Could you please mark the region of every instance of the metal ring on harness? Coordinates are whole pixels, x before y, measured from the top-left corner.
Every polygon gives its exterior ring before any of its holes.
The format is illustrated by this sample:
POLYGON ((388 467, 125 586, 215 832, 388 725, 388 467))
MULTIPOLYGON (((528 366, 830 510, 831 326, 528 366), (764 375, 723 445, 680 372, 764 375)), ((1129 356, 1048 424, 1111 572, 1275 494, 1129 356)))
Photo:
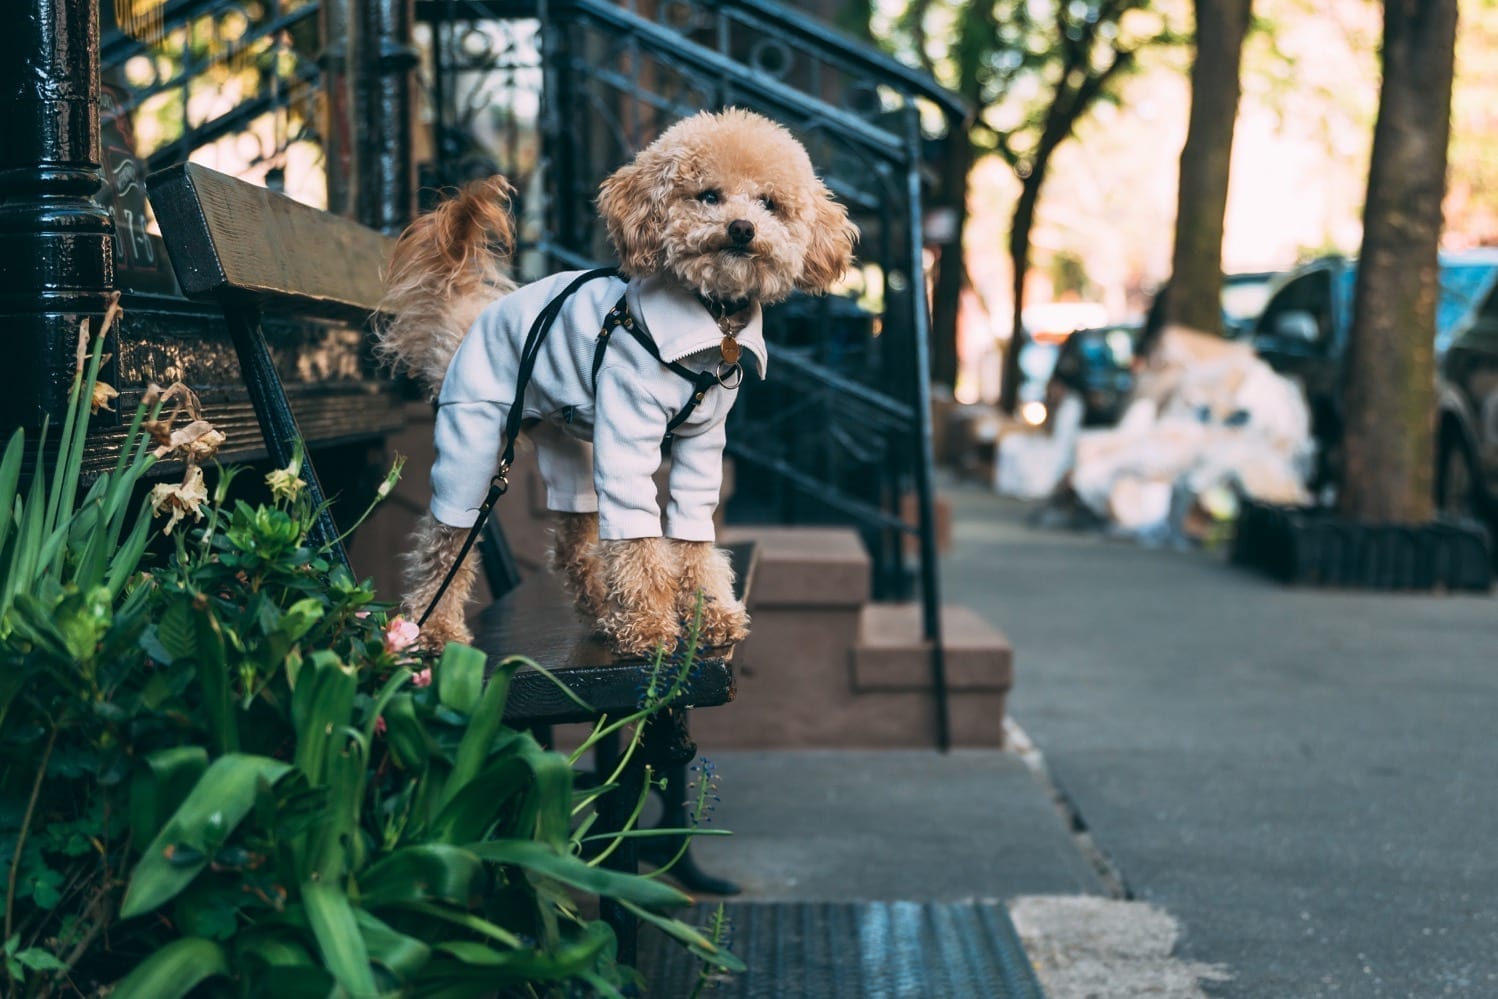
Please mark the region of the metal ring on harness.
POLYGON ((737 362, 730 365, 720 362, 717 368, 716 375, 719 385, 730 390, 735 390, 741 385, 744 375, 742 364, 737 362))

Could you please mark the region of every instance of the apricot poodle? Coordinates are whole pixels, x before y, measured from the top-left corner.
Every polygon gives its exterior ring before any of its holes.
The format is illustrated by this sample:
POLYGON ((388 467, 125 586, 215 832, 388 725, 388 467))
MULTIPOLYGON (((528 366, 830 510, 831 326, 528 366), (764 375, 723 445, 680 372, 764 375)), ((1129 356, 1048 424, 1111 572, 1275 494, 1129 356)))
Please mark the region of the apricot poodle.
MULTIPOLYGON (((747 363, 764 376, 766 357, 760 310, 797 290, 824 293, 849 267, 857 232, 815 173, 808 154, 786 129, 757 114, 731 108, 680 120, 603 183, 596 203, 620 262, 615 272, 564 272, 518 288, 506 273, 513 237, 507 209, 509 186, 499 177, 473 185, 412 225, 399 239, 389 271, 378 349, 387 360, 410 371, 429 388, 438 405, 430 513, 419 526, 406 571, 406 609, 417 616, 428 606, 471 525, 512 428, 519 425, 535 445, 550 508, 558 516, 551 561, 583 612, 621 655, 644 655, 677 642, 684 622, 704 596, 702 639, 709 647, 731 644, 747 635, 748 615, 734 596, 727 555, 714 547, 712 516, 719 498, 725 421, 747 363), (652 479, 661 462, 663 441, 669 445, 668 502, 663 516, 652 479)), ((470 640, 462 611, 476 571, 469 562, 422 629, 425 643, 470 640)))

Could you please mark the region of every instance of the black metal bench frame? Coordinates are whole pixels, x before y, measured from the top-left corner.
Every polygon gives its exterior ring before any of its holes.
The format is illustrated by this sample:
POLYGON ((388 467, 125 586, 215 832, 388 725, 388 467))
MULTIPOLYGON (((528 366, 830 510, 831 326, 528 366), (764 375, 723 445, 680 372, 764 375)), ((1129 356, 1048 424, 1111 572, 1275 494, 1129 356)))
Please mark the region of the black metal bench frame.
MULTIPOLYGON (((215 302, 222 308, 270 456, 277 465, 288 464, 303 441, 261 328, 261 315, 270 310, 322 316, 362 326, 375 311, 382 293, 381 273, 393 241, 378 232, 196 164, 182 164, 157 173, 149 181, 150 196, 179 283, 188 299, 215 302)), ((489 654, 492 665, 508 654, 526 654, 568 687, 565 692, 537 670, 521 671, 514 679, 505 712, 506 724, 536 730, 548 741, 550 725, 633 714, 647 662, 614 659, 603 644, 588 633, 553 580, 545 574, 523 580, 496 518, 490 518, 479 550, 496 601, 485 610, 475 645, 489 654)), ((641 745, 618 788, 601 801, 600 832, 623 828, 651 773, 665 775, 668 790, 661 828, 678 828, 685 824, 685 768, 697 753, 686 726, 686 709, 724 704, 736 694, 728 650, 699 658, 679 700, 656 714, 645 726, 641 745)), ((612 868, 634 872, 640 860, 673 854, 680 843, 654 837, 647 855, 635 838, 625 838, 606 863, 612 868)), ((604 898, 601 913, 617 933, 620 962, 635 963, 638 921, 621 907, 604 898)), ((738 888, 697 870, 688 853, 671 874, 690 888, 727 894, 738 888)), ((324 511, 311 540, 330 544, 337 559, 349 565, 331 515, 324 511)), ((621 751, 617 737, 600 742, 595 758, 600 772, 612 772, 621 751)), ((741 591, 752 576, 753 549, 747 546, 731 550, 741 591)), ((325 498, 310 456, 304 453, 302 474, 315 504, 325 498)))

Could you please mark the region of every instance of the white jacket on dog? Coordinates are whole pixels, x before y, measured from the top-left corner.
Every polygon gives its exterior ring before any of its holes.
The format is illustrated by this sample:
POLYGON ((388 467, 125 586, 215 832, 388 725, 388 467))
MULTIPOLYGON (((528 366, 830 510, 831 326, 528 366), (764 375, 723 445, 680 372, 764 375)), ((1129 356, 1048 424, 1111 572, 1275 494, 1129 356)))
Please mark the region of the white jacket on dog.
MULTIPOLYGON (((676 361, 697 372, 714 368, 720 360, 721 331, 693 292, 664 276, 625 281, 602 277, 585 283, 568 299, 541 347, 523 403, 527 435, 534 441, 551 511, 582 513, 598 511, 601 539, 614 540, 664 536, 689 541, 713 541, 712 516, 719 500, 726 419, 738 392, 723 386, 713 387, 673 435, 664 532, 653 476, 662 461, 661 446, 668 422, 687 405, 694 387, 620 329, 613 334, 594 387, 592 371, 596 342, 606 314, 624 293, 635 324, 654 340, 664 361, 676 361)), ((454 354, 438 399, 430 511, 440 523, 459 528, 472 526, 497 465, 524 342, 536 315, 581 272, 557 274, 514 290, 485 309, 454 354)), ((758 303, 737 338, 763 378, 767 358, 758 303)))

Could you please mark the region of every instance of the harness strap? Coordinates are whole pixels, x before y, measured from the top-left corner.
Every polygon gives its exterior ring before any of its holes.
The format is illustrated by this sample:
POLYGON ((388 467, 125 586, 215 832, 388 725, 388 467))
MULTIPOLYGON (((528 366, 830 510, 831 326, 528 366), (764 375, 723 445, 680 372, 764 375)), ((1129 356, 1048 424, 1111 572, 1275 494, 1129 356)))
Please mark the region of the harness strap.
POLYGON ((668 361, 663 358, 656 343, 646 332, 638 327, 629 312, 626 297, 621 297, 606 315, 596 343, 591 369, 591 378, 596 393, 597 380, 614 330, 622 328, 633 337, 648 354, 668 369, 691 384, 694 391, 684 406, 666 425, 666 440, 670 440, 675 430, 685 422, 705 398, 709 389, 724 382, 720 373, 713 369, 695 371, 676 361, 668 361))

